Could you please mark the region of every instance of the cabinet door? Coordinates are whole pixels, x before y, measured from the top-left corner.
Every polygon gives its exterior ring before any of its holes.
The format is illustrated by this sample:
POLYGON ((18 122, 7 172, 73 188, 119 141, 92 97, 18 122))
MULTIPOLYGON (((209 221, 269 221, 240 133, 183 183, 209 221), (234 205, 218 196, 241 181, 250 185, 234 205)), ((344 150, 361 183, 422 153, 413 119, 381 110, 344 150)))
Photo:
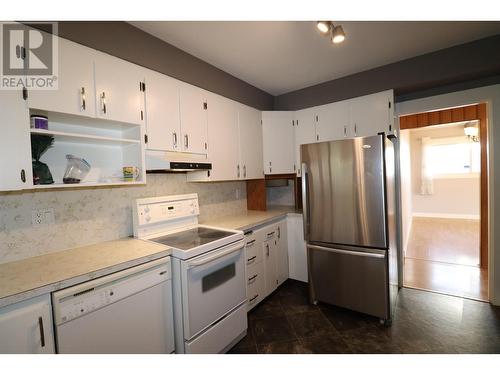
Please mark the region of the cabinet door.
POLYGON ((242 168, 242 179, 259 179, 264 178, 263 167, 263 145, 261 119, 261 112, 253 108, 241 105, 240 104, 239 113, 239 141, 240 157, 242 168))
POLYGON ((185 152, 201 154, 207 154, 207 111, 208 105, 205 91, 196 87, 186 84, 181 84, 180 91, 180 107, 181 129, 182 136, 181 139, 182 151, 185 152))
POLYGON ((225 180, 234 180, 240 178, 243 172, 243 168, 240 164, 239 157, 238 130, 238 108, 236 103, 215 94, 209 94, 208 99, 208 110, 207 114, 208 120, 208 158, 212 165, 210 176, 210 181, 225 180))
POLYGON ((44 353, 49 354, 55 352, 54 345, 51 304, 50 299, 50 295, 45 295, 12 305, 7 306, 0 309, 0 341, 0 353, 23 354, 33 354, 44 353))
POLYGON ((181 147, 180 117, 179 108, 179 82, 165 75, 151 71, 147 71, 145 79, 146 86, 145 95, 145 119, 148 138, 147 149, 151 150, 170 151, 180 151, 181 147))
POLYGON ((91 49, 64 39, 58 37, 58 57, 59 55, 57 80, 58 88, 54 90, 30 90, 28 98, 29 106, 31 108, 70 114, 87 116, 92 117, 96 116, 95 107, 94 74, 94 60, 95 52, 91 49))
POLYGON ((263 139, 263 148, 264 168, 265 174, 283 174, 294 173, 295 155, 293 121, 294 112, 286 111, 266 111, 262 113, 263 139))
POLYGON ((138 66, 125 61, 103 53, 96 52, 95 65, 95 79, 97 110, 97 117, 120 122, 139 124, 143 124, 144 97, 141 85, 144 80, 144 70, 138 66))
POLYGON ((294 165, 298 176, 301 176, 301 172, 300 165, 301 167, 300 146, 304 144, 314 143, 316 138, 315 119, 315 112, 313 108, 309 109, 300 110, 295 112, 295 124, 294 128, 295 146, 295 161, 294 165))
POLYGON ((355 98, 350 100, 350 125, 353 137, 373 136, 381 132, 392 133, 393 129, 393 120, 390 115, 392 103, 391 96, 392 90, 387 91, 355 98))
POLYGON ((288 279, 289 272, 288 257, 288 247, 287 228, 286 219, 277 224, 277 276, 278 286, 288 279))
POLYGON ((25 189, 32 187, 32 171, 29 114, 26 102, 22 98, 21 90, 12 91, 4 90, 0 90, 0 120, 2 131, 0 138, 0 191, 25 189))
POLYGON ((350 106, 349 101, 341 101, 317 107, 317 125, 316 123, 317 136, 316 140, 319 142, 343 139, 349 136, 349 114, 350 106))
POLYGON ((265 287, 266 295, 270 294, 276 289, 278 284, 277 257, 277 252, 278 248, 277 244, 277 240, 274 236, 273 238, 268 240, 264 241, 263 246, 264 267, 265 277, 265 287))

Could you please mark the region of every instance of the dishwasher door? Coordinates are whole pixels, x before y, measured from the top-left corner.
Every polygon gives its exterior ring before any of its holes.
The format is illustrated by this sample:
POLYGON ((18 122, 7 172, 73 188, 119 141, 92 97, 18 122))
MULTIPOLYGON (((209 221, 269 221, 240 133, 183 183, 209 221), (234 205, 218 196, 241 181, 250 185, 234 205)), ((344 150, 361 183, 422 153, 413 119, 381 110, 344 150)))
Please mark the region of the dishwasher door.
POLYGON ((56 329, 56 337, 58 353, 124 354, 129 353, 174 353, 173 311, 172 306, 171 270, 170 260, 161 259, 98 279, 53 293, 53 301, 56 329))

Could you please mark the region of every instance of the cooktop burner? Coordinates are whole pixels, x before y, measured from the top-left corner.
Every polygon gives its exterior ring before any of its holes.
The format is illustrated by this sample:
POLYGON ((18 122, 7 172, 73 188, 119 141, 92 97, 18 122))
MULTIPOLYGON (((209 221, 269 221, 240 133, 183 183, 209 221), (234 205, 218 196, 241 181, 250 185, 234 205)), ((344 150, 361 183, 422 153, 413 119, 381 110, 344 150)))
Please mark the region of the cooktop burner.
POLYGON ((204 227, 198 227, 151 239, 151 241, 163 244, 165 245, 183 250, 188 250, 214 241, 220 239, 233 235, 235 233, 204 227))

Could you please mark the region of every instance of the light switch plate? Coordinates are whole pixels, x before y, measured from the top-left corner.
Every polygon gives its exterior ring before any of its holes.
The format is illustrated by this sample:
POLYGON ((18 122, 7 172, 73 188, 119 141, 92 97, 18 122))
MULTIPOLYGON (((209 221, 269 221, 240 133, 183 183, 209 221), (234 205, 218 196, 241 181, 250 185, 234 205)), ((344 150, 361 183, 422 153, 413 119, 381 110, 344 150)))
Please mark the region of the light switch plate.
POLYGON ((54 209, 52 208, 48 208, 46 209, 38 209, 32 210, 32 226, 35 227, 50 225, 53 225, 55 222, 54 213, 54 209))

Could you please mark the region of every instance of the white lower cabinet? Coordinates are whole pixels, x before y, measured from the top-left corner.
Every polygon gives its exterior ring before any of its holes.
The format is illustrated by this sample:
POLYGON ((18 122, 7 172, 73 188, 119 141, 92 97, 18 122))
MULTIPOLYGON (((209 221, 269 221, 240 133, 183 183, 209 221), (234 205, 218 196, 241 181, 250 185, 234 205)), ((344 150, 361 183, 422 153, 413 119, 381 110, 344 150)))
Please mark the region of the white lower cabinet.
POLYGON ((268 225, 262 226, 250 232, 246 235, 246 263, 247 285, 248 311, 252 309, 288 278, 288 253, 287 230, 287 221, 283 219, 268 225))
POLYGON ((50 295, 47 294, 21 302, 1 308, 0 311, 0 353, 5 354, 46 354, 55 353, 51 304, 50 295))

